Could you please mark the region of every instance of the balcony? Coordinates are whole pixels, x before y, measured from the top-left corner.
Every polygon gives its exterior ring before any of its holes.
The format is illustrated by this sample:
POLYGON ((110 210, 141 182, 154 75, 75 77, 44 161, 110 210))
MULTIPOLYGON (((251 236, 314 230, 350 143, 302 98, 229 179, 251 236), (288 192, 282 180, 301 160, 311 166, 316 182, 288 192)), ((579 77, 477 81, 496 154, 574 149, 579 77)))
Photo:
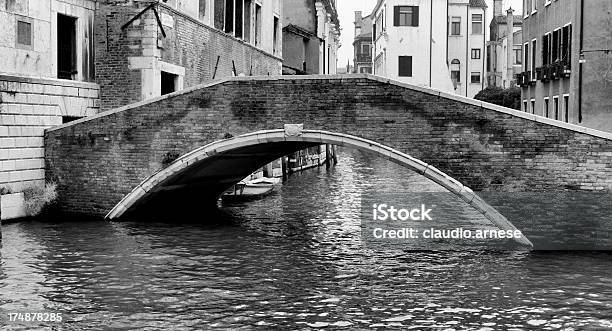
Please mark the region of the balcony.
POLYGON ((524 86, 535 85, 535 80, 532 80, 531 73, 531 71, 528 71, 516 74, 516 84, 520 86, 524 86))
POLYGON ((356 57, 356 61, 359 62, 370 62, 372 61, 372 57, 370 53, 357 53, 356 57))
POLYGON ((569 78, 571 74, 571 66, 567 61, 561 60, 557 65, 557 75, 561 78, 569 78))
POLYGON ((553 64, 548 66, 548 70, 550 79, 554 80, 558 80, 560 77, 558 74, 558 65, 557 63, 553 63, 553 64))
POLYGON ((525 76, 522 72, 515 75, 516 80, 516 84, 519 86, 525 86, 527 85, 527 81, 525 80, 525 76))
POLYGON ((537 80, 539 80, 543 82, 547 82, 549 81, 551 77, 551 73, 548 65, 544 65, 546 66, 536 68, 536 76, 537 80))

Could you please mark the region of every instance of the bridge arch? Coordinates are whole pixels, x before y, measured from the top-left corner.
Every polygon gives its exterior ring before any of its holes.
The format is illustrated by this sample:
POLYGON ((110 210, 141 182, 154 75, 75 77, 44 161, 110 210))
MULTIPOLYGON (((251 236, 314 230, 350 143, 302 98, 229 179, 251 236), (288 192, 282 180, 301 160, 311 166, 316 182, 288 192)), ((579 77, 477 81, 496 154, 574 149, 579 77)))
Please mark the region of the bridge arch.
MULTIPOLYGON (((211 189, 215 196, 220 195, 223 191, 263 165, 279 157, 304 148, 324 144, 329 144, 350 147, 366 151, 373 152, 422 175, 445 188, 480 212, 495 225, 504 230, 516 230, 515 226, 496 210, 488 204, 468 187, 431 165, 395 149, 370 140, 346 134, 317 130, 301 130, 297 132, 291 132, 287 128, 281 129, 259 131, 213 142, 181 156, 166 167, 158 171, 144 180, 122 199, 104 218, 111 220, 117 220, 144 201, 154 193, 180 186, 176 184, 178 180, 198 172, 205 164, 209 166, 219 160, 221 156, 228 158, 239 157, 240 153, 249 150, 253 153, 253 148, 259 146, 273 146, 277 153, 269 153, 250 166, 223 180, 225 185, 221 185, 211 189)), ((523 244, 532 247, 531 241, 524 237, 517 241, 523 244)))

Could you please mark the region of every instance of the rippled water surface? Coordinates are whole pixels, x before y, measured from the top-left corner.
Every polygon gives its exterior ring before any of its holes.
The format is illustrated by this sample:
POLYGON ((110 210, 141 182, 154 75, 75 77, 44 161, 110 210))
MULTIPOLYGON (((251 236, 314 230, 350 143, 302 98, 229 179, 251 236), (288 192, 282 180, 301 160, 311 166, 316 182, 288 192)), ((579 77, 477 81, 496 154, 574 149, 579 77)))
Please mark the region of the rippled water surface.
MULTIPOLYGON (((169 220, 163 223, 64 222, 60 221, 3 224, 0 275, 0 324, 25 329, 35 326, 66 329, 143 328, 157 329, 320 328, 381 328, 500 329, 612 327, 612 255, 604 252, 499 252, 472 250, 438 251, 418 251, 394 248, 374 249, 362 241, 359 218, 362 193, 368 190, 414 190, 443 191, 436 185, 385 160, 356 152, 342 152, 337 167, 311 170, 291 177, 274 195, 260 201, 222 207, 219 212, 204 211, 190 220, 169 220), (7 312, 61 312, 65 317, 63 323, 9 323, 7 312)), ((482 216, 457 201, 457 225, 490 227, 482 216)))

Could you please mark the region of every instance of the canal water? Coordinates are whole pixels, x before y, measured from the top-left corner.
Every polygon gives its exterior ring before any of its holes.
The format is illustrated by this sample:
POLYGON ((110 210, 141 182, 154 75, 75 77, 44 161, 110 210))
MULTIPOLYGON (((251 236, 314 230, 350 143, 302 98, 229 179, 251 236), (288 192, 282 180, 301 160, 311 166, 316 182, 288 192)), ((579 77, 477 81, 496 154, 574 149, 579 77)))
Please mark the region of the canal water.
MULTIPOLYGON (((444 190, 427 180, 381 158, 355 151, 342 150, 336 167, 315 169, 294 175, 273 195, 259 201, 221 207, 219 211, 204 211, 192 219, 150 223, 70 222, 59 220, 2 225, 0 279, 0 326, 9 325, 16 329, 39 327, 82 330, 149 328, 154 329, 269 329, 328 328, 477 329, 580 329, 612 326, 612 255, 605 252, 542 252, 481 250, 447 243, 443 250, 426 250, 417 242, 400 246, 379 247, 363 240, 360 223, 362 199, 367 192, 427 191, 444 194, 444 190), (63 322, 9 322, 9 312, 45 312, 62 314, 63 322)), ((436 206, 453 211, 455 226, 470 228, 488 228, 487 220, 465 204, 450 198, 436 206)))

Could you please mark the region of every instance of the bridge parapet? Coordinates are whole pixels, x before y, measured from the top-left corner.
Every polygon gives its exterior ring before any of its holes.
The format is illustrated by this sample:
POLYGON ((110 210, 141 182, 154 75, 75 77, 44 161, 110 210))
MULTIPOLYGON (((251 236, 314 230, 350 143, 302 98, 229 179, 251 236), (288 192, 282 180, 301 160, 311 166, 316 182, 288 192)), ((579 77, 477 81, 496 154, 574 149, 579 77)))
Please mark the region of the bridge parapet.
POLYGON ((612 134, 576 126, 430 89, 408 85, 365 74, 331 76, 238 77, 198 86, 168 95, 116 109, 47 130, 45 135, 46 177, 58 183, 61 206, 67 210, 103 216, 144 180, 166 166, 168 155, 183 155, 228 136, 236 136, 256 131, 280 129, 287 123, 303 123, 306 130, 321 130, 360 137, 400 151, 434 166, 461 183, 477 191, 542 191, 587 190, 612 191, 612 134))

